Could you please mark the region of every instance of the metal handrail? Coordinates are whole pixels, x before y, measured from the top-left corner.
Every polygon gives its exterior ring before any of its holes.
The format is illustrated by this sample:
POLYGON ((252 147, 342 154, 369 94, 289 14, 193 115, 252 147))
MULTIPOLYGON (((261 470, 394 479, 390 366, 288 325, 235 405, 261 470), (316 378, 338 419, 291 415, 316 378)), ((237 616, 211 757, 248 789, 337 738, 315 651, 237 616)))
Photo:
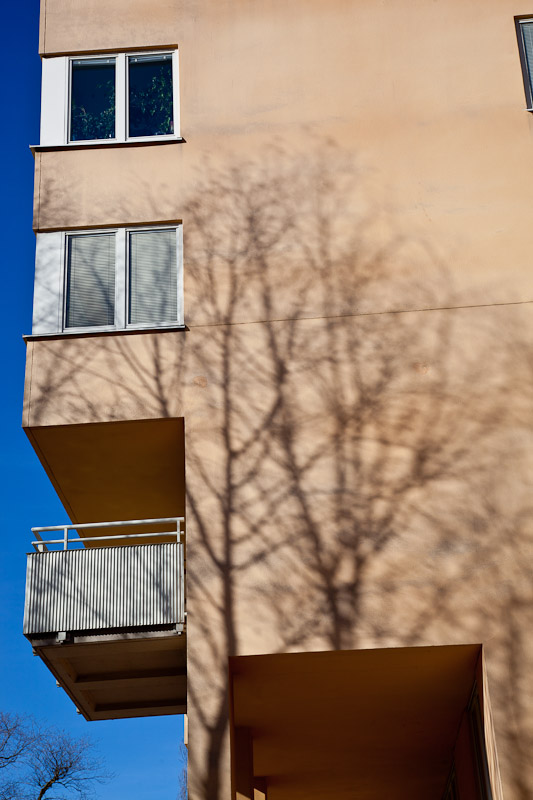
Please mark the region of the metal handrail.
POLYGON ((93 541, 100 541, 135 538, 150 538, 175 535, 178 542, 181 542, 182 528, 184 517, 174 517, 170 518, 155 518, 149 519, 72 524, 31 528, 32 533, 37 537, 37 541, 33 541, 32 545, 37 552, 49 551, 47 545, 58 544, 63 544, 63 549, 68 551, 68 545, 80 542, 93 541), (176 525, 176 530, 152 533, 146 533, 102 536, 94 537, 83 537, 69 538, 69 531, 74 530, 99 529, 103 528, 163 524, 172 523, 176 525), (42 540, 41 532, 63 531, 63 539, 42 540))
POLYGON ((110 527, 131 525, 160 524, 184 522, 184 517, 169 517, 167 518, 157 518, 137 520, 116 521, 106 522, 81 523, 77 524, 71 523, 64 525, 40 527, 32 527, 31 530, 33 533, 68 529, 83 529, 105 527, 110 527))

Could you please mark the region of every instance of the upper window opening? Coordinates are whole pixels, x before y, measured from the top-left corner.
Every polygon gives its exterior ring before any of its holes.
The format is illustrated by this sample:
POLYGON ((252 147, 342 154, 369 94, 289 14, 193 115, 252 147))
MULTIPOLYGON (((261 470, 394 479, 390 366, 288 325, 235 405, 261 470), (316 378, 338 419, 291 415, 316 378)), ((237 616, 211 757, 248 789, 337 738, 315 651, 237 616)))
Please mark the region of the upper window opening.
POLYGON ((115 58, 72 60, 71 85, 70 132, 70 141, 77 141, 115 138, 115 58))
POLYGON ((525 19, 523 20, 517 20, 517 30, 519 46, 526 97, 527 106, 529 110, 533 110, 533 19, 525 19))
POLYGON ((129 137, 170 135, 174 133, 173 106, 172 54, 165 54, 128 56, 128 133, 129 137))
POLYGON ((119 53, 95 55, 60 56, 43 59, 42 68, 41 146, 62 146, 68 144, 120 143, 159 140, 176 140, 179 135, 178 50, 135 53, 119 53))

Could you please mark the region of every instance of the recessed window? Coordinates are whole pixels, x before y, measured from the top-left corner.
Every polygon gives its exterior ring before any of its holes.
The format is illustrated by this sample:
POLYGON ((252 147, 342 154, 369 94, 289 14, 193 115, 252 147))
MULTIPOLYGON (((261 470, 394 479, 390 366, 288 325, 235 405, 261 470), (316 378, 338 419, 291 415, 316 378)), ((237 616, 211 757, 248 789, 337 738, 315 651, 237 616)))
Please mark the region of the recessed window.
POLYGON ((516 20, 518 40, 525 90, 527 107, 529 110, 533 110, 533 19, 520 19, 516 20))
POLYGON ((42 66, 41 146, 61 146, 67 144, 121 143, 151 140, 176 140, 179 136, 178 50, 138 53, 124 53, 96 56, 58 57, 44 58, 42 66))
POLYGON ((37 234, 33 327, 33 334, 49 334, 82 332, 183 326, 182 225, 167 225, 70 232, 49 232, 37 234))

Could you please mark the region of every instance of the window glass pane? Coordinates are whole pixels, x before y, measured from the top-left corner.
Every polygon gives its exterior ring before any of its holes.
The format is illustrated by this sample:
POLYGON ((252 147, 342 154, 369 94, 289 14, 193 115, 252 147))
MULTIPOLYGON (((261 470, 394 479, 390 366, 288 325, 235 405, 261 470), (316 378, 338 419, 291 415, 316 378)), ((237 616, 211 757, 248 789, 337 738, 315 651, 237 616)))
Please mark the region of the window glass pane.
POLYGON ((172 54, 133 56, 128 57, 128 74, 129 90, 128 94, 129 108, 128 133, 129 137, 166 135, 174 133, 173 118, 172 61, 172 54))
POLYGON ((176 229, 167 230, 130 232, 129 240, 129 308, 128 321, 132 324, 157 324, 165 322, 177 322, 177 262, 176 229))
POLYGON ((532 22, 521 23, 521 28, 524 47, 524 53, 526 61, 528 73, 530 93, 531 95, 533 92, 533 23, 532 22))
POLYGON ((114 324, 115 266, 115 233, 72 235, 68 237, 66 293, 66 328, 77 327, 109 326, 114 324))
POLYGON ((99 58, 99 59, 72 60, 71 96, 70 140, 74 141, 115 138, 115 58, 99 58))

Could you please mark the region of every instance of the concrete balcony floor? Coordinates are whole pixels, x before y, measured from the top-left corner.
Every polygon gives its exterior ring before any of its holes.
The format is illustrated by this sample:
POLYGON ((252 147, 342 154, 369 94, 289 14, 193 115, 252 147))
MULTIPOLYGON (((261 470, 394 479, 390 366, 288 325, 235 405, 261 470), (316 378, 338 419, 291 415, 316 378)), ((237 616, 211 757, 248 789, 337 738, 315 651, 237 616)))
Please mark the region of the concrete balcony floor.
POLYGON ((168 631, 160 631, 72 636, 70 640, 60 643, 57 638, 32 640, 34 653, 41 658, 85 718, 90 721, 134 717, 185 713, 187 690, 186 655, 186 635, 168 631))

